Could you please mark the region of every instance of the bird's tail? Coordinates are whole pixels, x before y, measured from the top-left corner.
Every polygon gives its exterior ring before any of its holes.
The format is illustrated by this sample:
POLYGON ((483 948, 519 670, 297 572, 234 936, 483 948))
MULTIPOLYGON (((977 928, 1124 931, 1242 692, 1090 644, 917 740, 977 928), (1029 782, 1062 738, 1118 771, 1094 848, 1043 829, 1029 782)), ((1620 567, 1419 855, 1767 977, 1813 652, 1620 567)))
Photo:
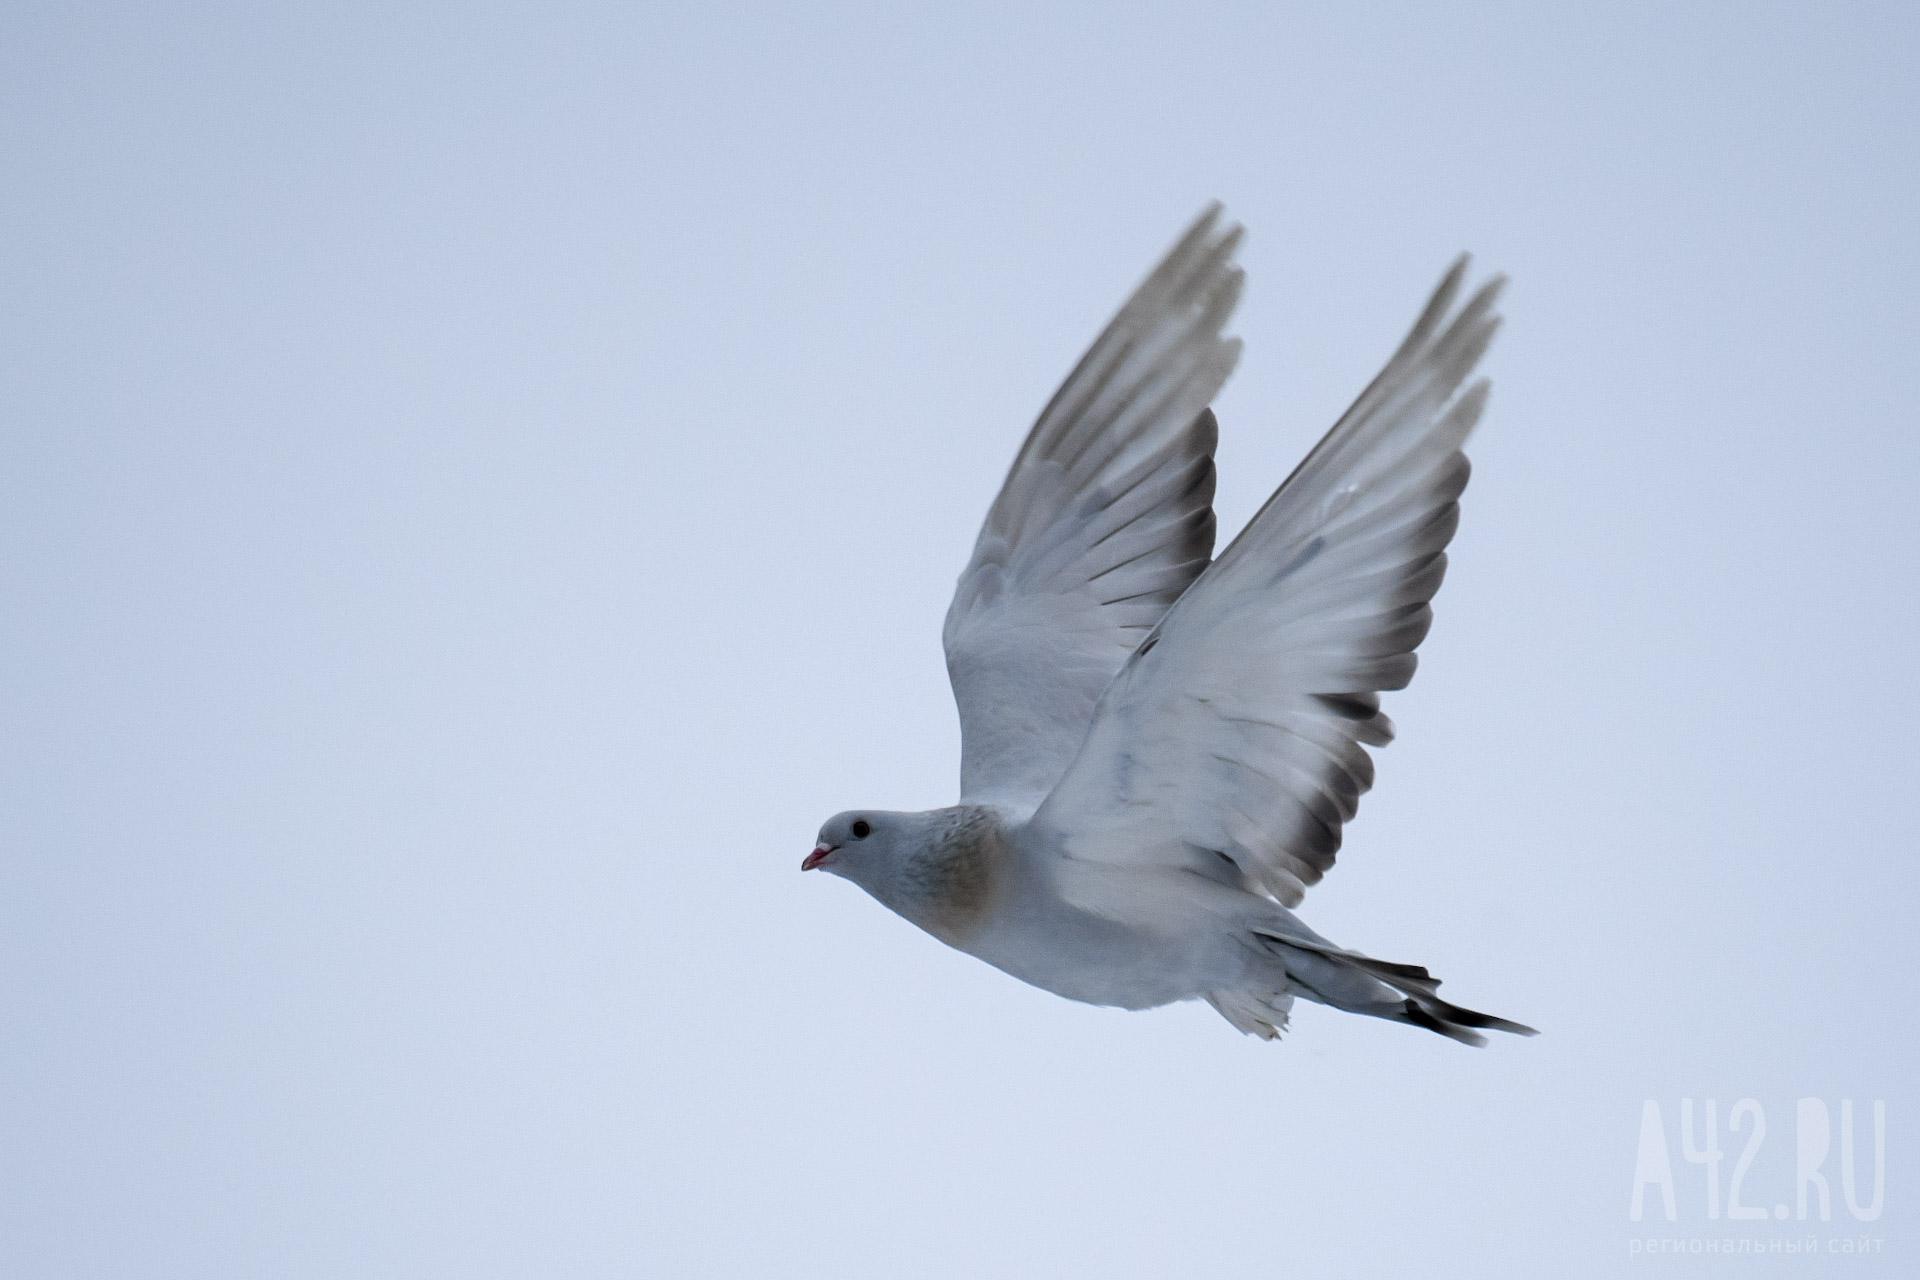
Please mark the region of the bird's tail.
POLYGON ((1291 989, 1315 1001, 1348 1011, 1419 1026, 1468 1045, 1483 1046, 1486 1041, 1480 1030, 1494 1030, 1528 1036, 1539 1034, 1532 1027, 1449 1003, 1436 995, 1440 982, 1423 967, 1384 961, 1336 946, 1321 939, 1255 929, 1259 940, 1286 965, 1291 989))

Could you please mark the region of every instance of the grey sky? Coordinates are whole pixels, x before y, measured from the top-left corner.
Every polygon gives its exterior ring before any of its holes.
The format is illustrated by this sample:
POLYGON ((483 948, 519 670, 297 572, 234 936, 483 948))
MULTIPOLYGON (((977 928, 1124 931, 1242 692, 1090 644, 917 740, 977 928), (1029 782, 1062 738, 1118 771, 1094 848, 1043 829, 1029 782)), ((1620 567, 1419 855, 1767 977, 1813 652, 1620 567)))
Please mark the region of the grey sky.
POLYGON ((28 1277, 803 1275, 1608 1275, 1676 1264, 1629 1257, 1630 1236, 1881 1235, 1885 1257, 1802 1260, 1797 1271, 1893 1275, 1911 1265, 1917 881, 1911 833, 1920 403, 1920 20, 1910 6, 1141 6, 348 8, 12 5, 0 26, 0 1113, 0 1273, 28 1277), (1071 362, 1188 218, 1214 196, 1250 228, 1244 360, 1221 402, 1221 528, 1235 530, 1380 365, 1455 252, 1514 278, 1451 572, 1375 791, 1303 917, 1339 941, 1443 974, 1449 995, 1544 1031, 1482 1051, 1309 1007, 1278 1046, 1240 1038, 1202 1006, 1131 1015, 1061 1002, 935 944, 843 883, 797 873, 820 819, 847 806, 931 807, 955 796, 958 736, 937 642, 948 592, 1019 436, 1071 362), (1792 1201, 1795 1099, 1887 1101, 1889 1188, 1882 1218, 1832 1223, 1712 1223, 1676 1130, 1679 1098, 1729 1107, 1752 1096, 1771 1126, 1745 1182, 1750 1205, 1792 1201), (1642 1102, 1665 1108, 1679 1220, 1627 1221, 1642 1102))

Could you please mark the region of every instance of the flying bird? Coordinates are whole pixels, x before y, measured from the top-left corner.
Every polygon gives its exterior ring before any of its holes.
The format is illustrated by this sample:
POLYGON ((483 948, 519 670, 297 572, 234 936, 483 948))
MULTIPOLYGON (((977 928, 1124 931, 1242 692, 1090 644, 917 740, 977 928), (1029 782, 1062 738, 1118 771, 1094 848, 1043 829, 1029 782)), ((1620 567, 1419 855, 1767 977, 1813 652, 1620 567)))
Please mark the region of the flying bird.
POLYGON ((1243 233, 1213 205, 1200 216, 1129 299, 1040 414, 989 511, 945 618, 944 648, 963 733, 960 804, 921 813, 855 809, 828 819, 801 867, 839 874, 936 938, 1033 985, 1080 1002, 1137 1009, 1203 998, 1238 1030, 1271 1040, 1286 1027, 1294 998, 1409 1024, 1480 1046, 1484 1028, 1529 1035, 1532 1028, 1445 1002, 1426 968, 1375 959, 1319 936, 1291 910, 1334 863, 1344 829, 1375 777, 1370 752, 1394 736, 1377 695, 1410 683, 1470 470, 1462 448, 1488 397, 1484 378, 1461 390, 1497 329, 1497 277, 1460 304, 1466 258, 1454 264, 1385 368, 1226 548, 1213 556, 1216 418, 1209 406, 1235 366, 1241 343, 1222 334, 1244 285, 1234 257, 1243 233))

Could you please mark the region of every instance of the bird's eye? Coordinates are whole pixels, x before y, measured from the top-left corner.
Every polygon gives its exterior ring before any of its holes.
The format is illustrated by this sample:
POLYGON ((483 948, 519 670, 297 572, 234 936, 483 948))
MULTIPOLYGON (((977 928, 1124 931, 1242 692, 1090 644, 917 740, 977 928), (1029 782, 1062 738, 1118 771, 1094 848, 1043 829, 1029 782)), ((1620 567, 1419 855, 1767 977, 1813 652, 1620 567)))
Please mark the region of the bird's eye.
POLYGON ((856 839, 864 839, 871 834, 872 827, 864 818, 853 822, 850 829, 852 836, 856 839))

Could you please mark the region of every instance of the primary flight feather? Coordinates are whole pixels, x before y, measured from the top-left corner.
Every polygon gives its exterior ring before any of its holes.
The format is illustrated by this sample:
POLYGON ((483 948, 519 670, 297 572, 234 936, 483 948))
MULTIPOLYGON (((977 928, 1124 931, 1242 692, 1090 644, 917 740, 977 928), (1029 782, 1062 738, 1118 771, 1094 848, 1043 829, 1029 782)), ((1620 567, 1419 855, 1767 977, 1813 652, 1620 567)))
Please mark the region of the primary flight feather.
POLYGON ((1487 398, 1484 378, 1462 389, 1496 330, 1497 278, 1460 303, 1466 260, 1455 264, 1383 371, 1225 550, 1212 558, 1215 418, 1208 406, 1236 365, 1239 341, 1222 336, 1243 284, 1233 257, 1243 234, 1214 205, 1193 224, 1109 324, 1037 419, 988 514, 948 612, 943 637, 963 734, 960 804, 924 813, 852 810, 828 820, 803 865, 843 875, 934 936, 1032 984, 1076 1000, 1135 1009, 1204 998, 1239 1030, 1271 1038, 1284 1028, 1294 996, 1483 1044, 1480 1028, 1532 1034, 1531 1028, 1444 1002, 1425 969, 1377 960, 1320 938, 1290 910, 1334 863, 1343 827, 1374 780, 1370 752, 1393 737, 1377 695, 1410 682, 1469 471, 1462 447, 1487 398))

